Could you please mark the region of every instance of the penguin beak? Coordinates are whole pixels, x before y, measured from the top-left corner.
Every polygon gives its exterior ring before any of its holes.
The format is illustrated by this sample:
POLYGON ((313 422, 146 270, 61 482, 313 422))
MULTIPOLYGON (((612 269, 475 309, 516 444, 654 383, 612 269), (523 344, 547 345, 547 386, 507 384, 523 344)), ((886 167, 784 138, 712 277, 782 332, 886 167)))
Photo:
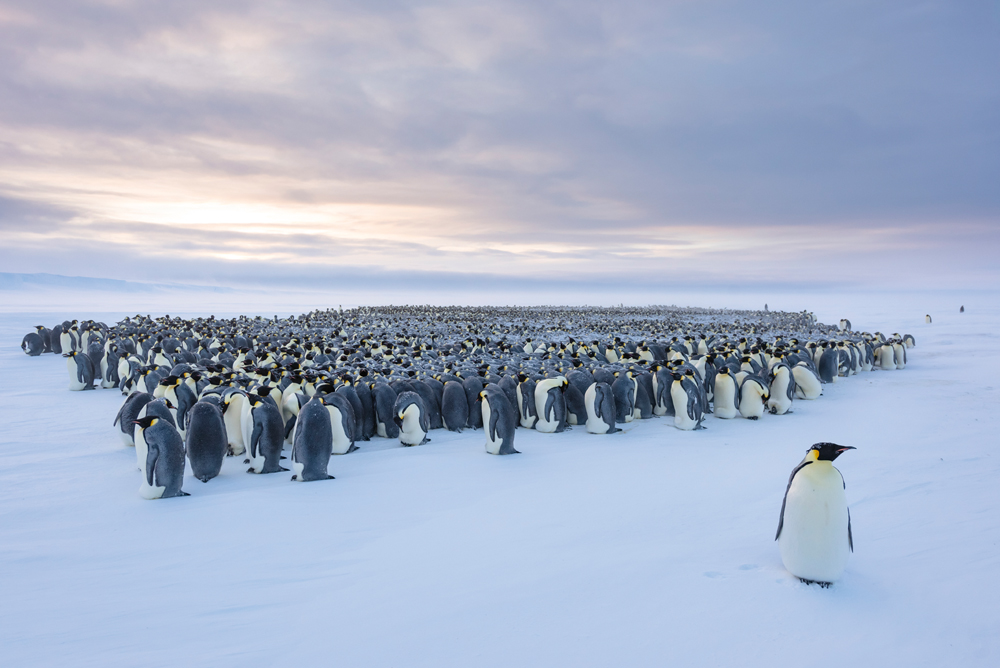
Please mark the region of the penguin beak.
POLYGON ((838 455, 848 450, 852 450, 857 448, 851 446, 840 446, 836 451, 838 455))

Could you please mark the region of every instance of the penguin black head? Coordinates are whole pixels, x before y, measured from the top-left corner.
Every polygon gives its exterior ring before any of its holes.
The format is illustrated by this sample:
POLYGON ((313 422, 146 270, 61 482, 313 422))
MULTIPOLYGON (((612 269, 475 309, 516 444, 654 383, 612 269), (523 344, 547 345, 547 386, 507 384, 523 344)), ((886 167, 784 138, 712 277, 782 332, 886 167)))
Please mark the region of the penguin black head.
POLYGON ((134 420, 133 423, 137 425, 142 429, 146 429, 155 424, 159 419, 157 416, 146 416, 138 420, 134 420))
POLYGON ((848 450, 857 449, 852 446, 844 446, 827 442, 813 444, 807 453, 807 455, 815 451, 817 452, 816 460, 821 461, 833 461, 840 455, 848 450))

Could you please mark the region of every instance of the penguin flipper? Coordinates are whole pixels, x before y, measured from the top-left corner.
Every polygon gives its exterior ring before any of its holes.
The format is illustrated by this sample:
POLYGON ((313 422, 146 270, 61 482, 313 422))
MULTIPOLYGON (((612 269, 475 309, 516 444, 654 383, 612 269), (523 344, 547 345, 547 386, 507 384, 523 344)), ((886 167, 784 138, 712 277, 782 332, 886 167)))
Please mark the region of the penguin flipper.
POLYGON ((851 522, 850 513, 848 508, 848 538, 850 551, 853 553, 853 542, 851 522))
POLYGON ((352 443, 349 448, 346 454, 352 453, 353 452, 360 449, 360 448, 353 443, 352 443))

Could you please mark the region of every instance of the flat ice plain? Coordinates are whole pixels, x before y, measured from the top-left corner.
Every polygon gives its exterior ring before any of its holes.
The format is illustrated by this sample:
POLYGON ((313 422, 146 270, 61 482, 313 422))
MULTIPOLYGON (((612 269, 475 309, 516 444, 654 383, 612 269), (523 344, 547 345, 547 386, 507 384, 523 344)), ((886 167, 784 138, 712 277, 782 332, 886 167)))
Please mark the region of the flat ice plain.
MULTIPOLYGON (((796 401, 791 416, 766 416, 759 422, 707 418, 707 431, 678 432, 666 418, 631 423, 618 435, 517 433, 518 457, 486 456, 481 432, 431 432, 432 443, 408 449, 376 438, 355 454, 331 459, 333 481, 294 485, 287 474, 248 476, 241 458, 227 458, 221 476, 205 485, 187 476, 184 487, 191 497, 150 502, 139 498, 134 450, 122 446, 111 425, 122 398, 117 391, 68 392, 63 358, 24 356, 17 345, 32 325, 76 317, 116 320, 124 314, 75 309, 3 315, 0 327, 0 664, 7 666, 708 666, 1000 666, 1000 418, 1000 305, 992 296, 958 314, 959 300, 934 309, 872 298, 835 311, 815 310, 824 323, 849 316, 857 330, 911 333, 917 339, 906 370, 862 374, 827 387, 820 401, 796 401), (784 570, 773 539, 787 476, 811 443, 825 440, 858 447, 836 461, 846 480, 856 547, 844 578, 828 590, 802 584, 784 570)), ((703 306, 737 306, 720 298, 703 306)))

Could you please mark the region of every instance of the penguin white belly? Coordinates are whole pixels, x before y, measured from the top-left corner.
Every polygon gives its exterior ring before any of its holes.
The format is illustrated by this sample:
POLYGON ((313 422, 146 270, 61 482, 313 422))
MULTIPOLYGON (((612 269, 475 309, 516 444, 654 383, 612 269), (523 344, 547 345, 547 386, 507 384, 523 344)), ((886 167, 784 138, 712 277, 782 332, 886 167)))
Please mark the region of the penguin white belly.
POLYGON ((822 387, 821 383, 814 373, 806 367, 797 366, 792 368, 792 372, 796 385, 796 398, 808 400, 816 400, 822 393, 822 387))
POLYGON ((62 349, 63 353, 67 353, 73 351, 74 349, 72 336, 66 332, 62 332, 59 337, 61 349, 62 349))
POLYGON ((383 438, 388 438, 386 431, 385 423, 381 422, 377 422, 376 427, 376 431, 377 435, 383 438))
POLYGON ((787 413, 791 406, 792 402, 788 397, 789 382, 790 378, 787 369, 782 369, 771 384, 770 391, 770 396, 767 403, 768 410, 773 414, 781 415, 787 413))
POLYGON ((894 356, 894 360, 897 370, 905 368, 906 364, 906 356, 904 346, 901 344, 893 344, 894 356))
POLYGON ((750 419, 757 419, 763 415, 765 407, 763 397, 764 396, 759 387, 756 383, 749 383, 743 387, 741 394, 741 399, 739 409, 740 414, 745 418, 750 419))
POLYGON ((302 475, 304 468, 304 464, 299 462, 293 461, 292 464, 292 470, 294 479, 298 481, 303 481, 302 475))
MULTIPOLYGON (((136 454, 138 470, 145 471, 148 448, 143 436, 143 430, 137 426, 134 430, 134 445, 136 454)), ((139 420, 146 416, 146 408, 144 405, 137 415, 135 420, 139 420)))
POLYGON ((596 410, 595 406, 596 400, 596 383, 591 383, 585 394, 585 405, 587 413, 586 429, 588 433, 597 434, 606 434, 608 430, 608 425, 596 415, 596 410))
POLYGON ((421 429, 418 412, 415 408, 411 407, 404 411, 402 425, 400 428, 400 440, 402 444, 411 446, 421 444, 426 436, 426 432, 421 429))
POLYGON ((879 348, 879 367, 883 370, 894 370, 896 367, 894 359, 894 352, 890 346, 883 346, 879 348))
POLYGON ((244 443, 242 431, 242 412, 243 404, 246 403, 241 395, 232 398, 229 406, 224 415, 224 420, 228 439, 232 454, 239 455, 243 453, 246 449, 244 443))
POLYGON ((85 389, 87 383, 78 381, 77 368, 77 363, 74 357, 67 357, 67 370, 69 374, 69 390, 74 391, 81 391, 85 389))
POLYGON ((484 399, 481 403, 482 407, 482 413, 483 423, 486 439, 486 449, 489 454, 498 455, 502 442, 498 434, 496 439, 491 437, 490 423, 491 415, 491 409, 488 400, 484 399))
POLYGON ((849 515, 842 475, 829 461, 817 461, 804 467, 797 472, 787 492, 779 544, 782 560, 787 570, 799 578, 820 582, 832 582, 838 579, 845 569, 850 553, 848 531, 849 515))
POLYGON ((723 419, 731 419, 737 417, 738 413, 735 403, 735 381, 730 377, 721 375, 716 377, 714 403, 714 413, 715 417, 723 419))
POLYGON ((165 486, 149 486, 144 475, 144 477, 139 490, 140 497, 149 500, 160 499, 165 490, 165 486))
MULTIPOLYGON (((534 426, 535 430, 544 433, 554 433, 558 425, 558 421, 547 420, 545 414, 545 405, 548 393, 547 392, 536 392, 535 401, 535 405, 537 416, 537 420, 534 426)), ((555 412, 554 409, 550 413, 553 417, 555 412)))
POLYGON ((671 386, 670 390, 671 398, 673 402, 675 411, 674 422, 675 427, 682 430, 694 430, 697 426, 697 421, 689 417, 687 409, 688 401, 688 394, 679 381, 675 381, 671 386))
POLYGON ((334 406, 326 406, 330 415, 333 438, 332 449, 332 454, 337 455, 349 453, 351 446, 351 440, 350 436, 346 434, 343 424, 343 418, 340 410, 334 406))
POLYGON ((245 444, 248 457, 250 451, 249 446, 253 431, 253 423, 252 406, 249 401, 243 401, 240 410, 240 432, 247 435, 245 444))

